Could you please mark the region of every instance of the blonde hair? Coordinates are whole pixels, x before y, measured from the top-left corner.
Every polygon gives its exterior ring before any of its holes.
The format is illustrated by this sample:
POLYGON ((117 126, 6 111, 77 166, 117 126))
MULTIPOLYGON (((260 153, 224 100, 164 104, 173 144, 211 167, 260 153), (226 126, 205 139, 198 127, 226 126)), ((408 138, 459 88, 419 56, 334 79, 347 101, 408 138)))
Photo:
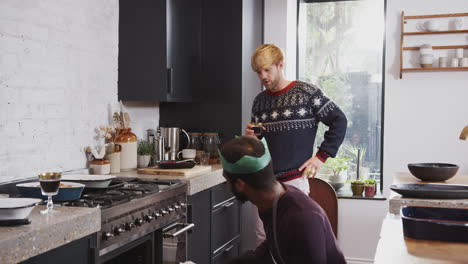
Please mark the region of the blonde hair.
POLYGON ((280 48, 273 44, 264 44, 260 46, 259 46, 254 53, 251 58, 251 65, 252 69, 256 72, 262 68, 265 68, 271 66, 269 65, 277 64, 285 59, 282 51, 280 48))

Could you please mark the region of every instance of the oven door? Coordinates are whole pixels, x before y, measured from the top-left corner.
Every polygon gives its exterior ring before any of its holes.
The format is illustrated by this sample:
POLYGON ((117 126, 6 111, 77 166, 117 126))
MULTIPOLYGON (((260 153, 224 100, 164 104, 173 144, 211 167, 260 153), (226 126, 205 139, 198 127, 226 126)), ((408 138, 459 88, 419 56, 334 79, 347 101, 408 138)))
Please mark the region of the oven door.
POLYGON ((162 235, 163 239, 162 260, 163 264, 178 264, 187 261, 187 232, 191 230, 195 225, 192 223, 185 223, 185 219, 180 220, 162 229, 162 235))
POLYGON ((139 264, 151 264, 155 263, 155 257, 154 250, 157 245, 157 235, 155 238, 154 233, 150 233, 135 240, 107 254, 100 257, 100 264, 122 264, 126 263, 139 264))

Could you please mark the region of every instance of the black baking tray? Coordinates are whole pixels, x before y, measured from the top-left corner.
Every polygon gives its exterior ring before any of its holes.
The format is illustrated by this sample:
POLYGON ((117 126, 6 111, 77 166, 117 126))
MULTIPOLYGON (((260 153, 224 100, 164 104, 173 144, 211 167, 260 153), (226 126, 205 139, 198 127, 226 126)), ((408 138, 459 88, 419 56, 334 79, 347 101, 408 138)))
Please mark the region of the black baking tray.
POLYGON ((196 162, 192 160, 177 161, 173 161, 169 160, 170 161, 160 161, 158 165, 159 168, 162 169, 176 169, 193 168, 196 164, 196 162))
POLYGON ((468 185, 437 184, 398 184, 396 185, 391 185, 390 189, 400 194, 404 197, 413 198, 422 198, 445 199, 468 199, 468 185))
POLYGON ((434 240, 454 242, 468 242, 468 209, 452 208, 430 207, 406 206, 401 207, 401 215, 402 219, 404 236, 410 238, 426 240, 434 240))

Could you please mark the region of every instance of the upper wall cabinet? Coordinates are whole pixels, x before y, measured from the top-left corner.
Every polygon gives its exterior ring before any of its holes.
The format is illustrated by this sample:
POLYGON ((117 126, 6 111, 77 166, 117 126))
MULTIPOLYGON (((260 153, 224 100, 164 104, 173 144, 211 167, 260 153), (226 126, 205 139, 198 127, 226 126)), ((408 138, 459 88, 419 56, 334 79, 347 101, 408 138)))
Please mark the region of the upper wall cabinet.
POLYGON ((118 94, 119 100, 130 101, 190 102, 195 100, 199 96, 196 92, 200 86, 201 64, 201 50, 202 0, 121 0, 120 2, 118 78, 118 94))

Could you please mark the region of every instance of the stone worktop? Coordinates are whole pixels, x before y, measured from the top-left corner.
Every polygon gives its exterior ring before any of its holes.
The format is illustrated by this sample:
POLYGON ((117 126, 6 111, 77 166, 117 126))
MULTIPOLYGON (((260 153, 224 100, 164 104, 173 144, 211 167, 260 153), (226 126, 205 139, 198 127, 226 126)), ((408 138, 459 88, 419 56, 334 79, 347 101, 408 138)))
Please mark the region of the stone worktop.
MULTIPOLYGON (((468 208, 468 199, 440 199, 408 198, 404 198, 399 194, 395 192, 391 191, 389 199, 389 212, 393 214, 399 214, 401 206, 413 205, 416 206, 431 206, 440 207, 463 208, 468 208)), ((430 183, 422 181, 421 181, 409 173, 395 173, 393 184, 413 184, 430 183)), ((444 182, 431 182, 431 183, 452 184, 468 184, 468 176, 466 175, 457 174, 450 179, 444 182)))
POLYGON ((101 229, 101 210, 97 208, 62 207, 57 205, 54 209, 58 212, 48 215, 44 215, 40 214, 40 210, 44 210, 45 206, 41 205, 35 207, 29 216, 32 224, 19 226, 0 226, 0 263, 4 264, 13 263, 17 263, 35 256, 46 252, 76 240, 97 232, 101 229))
POLYGON ((210 188, 226 181, 222 174, 222 166, 219 164, 215 164, 211 166, 211 171, 200 175, 187 178, 181 176, 161 175, 140 174, 135 171, 124 172, 118 173, 113 175, 120 177, 135 177, 145 179, 157 179, 155 178, 164 179, 179 179, 187 183, 187 195, 193 195, 197 193, 210 188))
POLYGON ((387 264, 400 263, 423 264, 444 264, 467 263, 468 255, 468 243, 460 243, 439 241, 427 240, 421 240, 404 237, 401 216, 389 213, 383 221, 380 237, 377 247, 373 264, 387 264))

